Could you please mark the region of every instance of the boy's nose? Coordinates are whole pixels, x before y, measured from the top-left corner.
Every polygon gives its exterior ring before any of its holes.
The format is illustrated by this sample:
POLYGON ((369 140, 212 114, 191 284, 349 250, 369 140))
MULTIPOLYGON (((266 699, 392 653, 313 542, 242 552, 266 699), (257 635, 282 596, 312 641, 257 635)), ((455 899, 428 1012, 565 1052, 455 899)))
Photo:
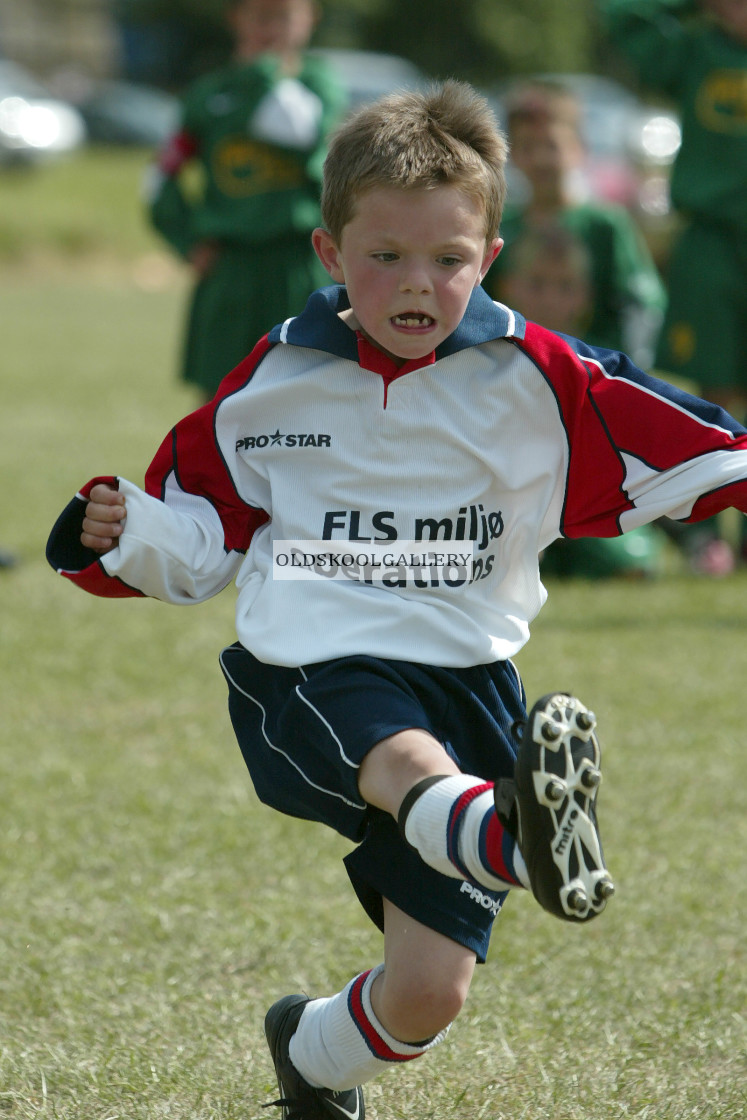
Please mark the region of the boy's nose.
POLYGON ((429 271, 423 266, 413 264, 403 270, 400 280, 400 290, 420 293, 431 291, 433 287, 429 271))

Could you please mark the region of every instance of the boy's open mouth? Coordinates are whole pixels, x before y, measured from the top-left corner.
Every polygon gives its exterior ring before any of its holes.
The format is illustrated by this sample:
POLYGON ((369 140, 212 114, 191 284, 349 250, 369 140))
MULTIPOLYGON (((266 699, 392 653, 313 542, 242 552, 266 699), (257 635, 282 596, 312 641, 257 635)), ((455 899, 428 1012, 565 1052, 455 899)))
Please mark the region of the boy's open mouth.
POLYGON ((392 321, 395 326, 411 329, 429 327, 433 325, 435 321, 431 317, 424 313, 416 312, 407 312, 400 315, 396 315, 392 317, 392 321))

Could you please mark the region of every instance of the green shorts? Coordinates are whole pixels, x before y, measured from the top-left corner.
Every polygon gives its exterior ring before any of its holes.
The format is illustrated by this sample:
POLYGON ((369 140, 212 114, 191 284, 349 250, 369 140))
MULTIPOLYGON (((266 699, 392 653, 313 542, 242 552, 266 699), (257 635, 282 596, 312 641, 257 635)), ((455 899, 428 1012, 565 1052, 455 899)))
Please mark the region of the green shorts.
POLYGON ((331 282, 315 255, 309 233, 291 235, 259 246, 225 245, 214 268, 196 286, 193 294, 184 349, 182 375, 186 381, 199 386, 212 397, 221 381, 273 326, 302 311, 311 292, 331 282))
POLYGON ((747 235, 714 225, 692 224, 682 233, 673 250, 668 277, 669 304, 658 346, 655 365, 656 369, 692 380, 706 399, 710 388, 747 391, 747 235))

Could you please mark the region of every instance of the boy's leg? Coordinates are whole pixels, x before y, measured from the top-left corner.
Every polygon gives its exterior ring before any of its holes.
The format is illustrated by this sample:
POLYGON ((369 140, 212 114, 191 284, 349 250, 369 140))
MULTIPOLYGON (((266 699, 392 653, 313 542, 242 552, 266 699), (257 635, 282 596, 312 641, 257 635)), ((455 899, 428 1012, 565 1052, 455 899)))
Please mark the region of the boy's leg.
POLYGON ((372 990, 372 1007, 378 1019, 393 1036, 411 1043, 433 1038, 446 1031, 461 1010, 469 990, 476 963, 475 952, 415 920, 384 898, 385 932, 385 968, 377 978, 372 990))
POLYGON ((465 879, 494 891, 505 891, 508 887, 529 886, 521 854, 514 838, 504 827, 495 813, 493 783, 462 773, 438 740, 424 730, 412 728, 382 740, 363 758, 358 777, 359 792, 367 803, 390 813, 399 822, 402 835, 428 865, 452 878, 465 879))
POLYGON ((530 887, 543 908, 566 920, 587 921, 601 912, 615 888, 604 864, 595 813, 600 757, 593 715, 578 700, 561 692, 543 697, 531 711, 519 745, 514 782, 503 780, 497 787, 461 773, 437 741, 425 731, 408 730, 381 741, 365 756, 359 772, 359 790, 365 800, 398 818, 404 836, 428 864, 447 875, 468 879, 494 890, 520 884, 530 887))
POLYGON ((303 1093, 321 1109, 308 1115, 348 1115, 357 1119, 356 1107, 363 1100, 353 1095, 345 1105, 340 1098, 360 1091, 358 1086, 386 1071, 421 1056, 443 1040, 450 1025, 460 1011, 469 989, 476 960, 474 952, 420 923, 384 899, 385 929, 385 964, 354 978, 338 995, 325 999, 307 1000, 303 997, 285 997, 268 1012, 268 1037, 275 1056, 274 1021, 290 1007, 297 1007, 295 1028, 276 1059, 281 1084, 296 1082, 296 1093, 303 1105, 303 1093))

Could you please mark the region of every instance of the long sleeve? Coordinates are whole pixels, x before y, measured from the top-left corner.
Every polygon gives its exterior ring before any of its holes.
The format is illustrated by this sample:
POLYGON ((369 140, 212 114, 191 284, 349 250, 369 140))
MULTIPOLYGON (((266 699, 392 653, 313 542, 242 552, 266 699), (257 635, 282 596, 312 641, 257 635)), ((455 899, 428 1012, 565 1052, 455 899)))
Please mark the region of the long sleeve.
POLYGON ((560 530, 567 537, 613 536, 665 516, 689 522, 701 520, 731 506, 747 513, 747 431, 723 410, 642 372, 623 354, 597 349, 571 339, 567 354, 553 346, 548 348, 552 335, 528 323, 524 343, 535 360, 539 361, 555 393, 569 449, 564 503, 560 530), (578 361, 586 372, 579 377, 578 361))
POLYGON ((256 529, 267 520, 267 513, 239 497, 213 435, 214 406, 208 405, 180 421, 163 442, 146 475, 145 490, 122 478, 98 477, 87 483, 65 509, 52 530, 47 548, 47 560, 61 574, 86 591, 106 597, 146 596, 177 604, 200 603, 223 589, 236 574, 256 529), (96 481, 116 486, 125 497, 127 513, 124 530, 117 547, 102 556, 80 545, 80 533, 87 500, 96 481))
POLYGON ((183 129, 173 136, 159 155, 157 163, 148 170, 145 186, 146 203, 153 226, 179 255, 186 257, 195 239, 192 228, 193 205, 189 200, 181 185, 180 176, 184 168, 196 157, 198 149, 197 141, 190 133, 183 129))

